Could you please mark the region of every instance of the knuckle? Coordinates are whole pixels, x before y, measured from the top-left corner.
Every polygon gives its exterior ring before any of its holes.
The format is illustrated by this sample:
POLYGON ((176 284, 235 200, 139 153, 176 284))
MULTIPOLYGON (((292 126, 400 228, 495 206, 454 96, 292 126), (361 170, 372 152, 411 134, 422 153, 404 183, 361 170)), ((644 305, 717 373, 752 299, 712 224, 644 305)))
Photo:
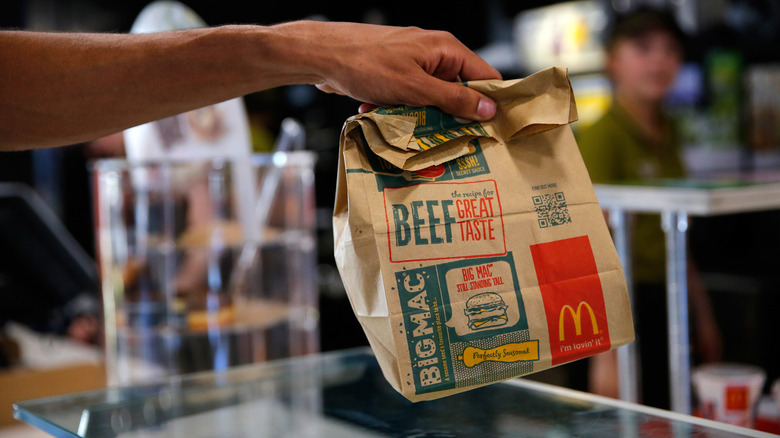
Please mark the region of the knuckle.
POLYGON ((436 43, 442 44, 451 43, 458 41, 454 35, 448 31, 440 30, 424 29, 417 26, 410 26, 405 29, 410 32, 421 38, 426 38, 436 43))
POLYGON ((447 31, 438 30, 434 31, 436 36, 442 44, 459 44, 459 40, 451 33, 447 31))
POLYGON ((449 88, 451 89, 449 99, 451 103, 459 106, 463 106, 467 104, 471 101, 471 95, 470 91, 467 87, 461 86, 454 86, 449 88))

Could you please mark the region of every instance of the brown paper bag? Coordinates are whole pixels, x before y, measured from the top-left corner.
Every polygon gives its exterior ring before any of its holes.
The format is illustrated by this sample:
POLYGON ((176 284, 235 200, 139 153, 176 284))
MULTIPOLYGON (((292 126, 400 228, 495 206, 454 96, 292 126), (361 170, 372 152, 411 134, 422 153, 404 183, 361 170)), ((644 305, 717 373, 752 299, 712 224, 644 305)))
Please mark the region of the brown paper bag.
POLYGON ((337 196, 334 212, 335 257, 352 306, 391 385, 412 401, 431 399, 530 373, 602 352, 633 341, 634 333, 623 272, 569 124, 577 118, 572 90, 565 69, 552 68, 517 81, 473 81, 466 84, 498 102, 498 114, 488 124, 456 119, 433 108, 384 108, 349 118, 342 131, 337 196))

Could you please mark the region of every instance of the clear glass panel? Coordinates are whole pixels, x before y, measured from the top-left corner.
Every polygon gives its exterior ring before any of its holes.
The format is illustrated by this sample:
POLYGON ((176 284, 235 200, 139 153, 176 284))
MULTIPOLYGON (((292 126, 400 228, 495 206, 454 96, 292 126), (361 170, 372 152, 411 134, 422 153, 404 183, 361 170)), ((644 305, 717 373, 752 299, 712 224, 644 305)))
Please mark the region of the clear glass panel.
POLYGON ((161 377, 208 370, 225 370, 233 366, 311 353, 318 351, 318 327, 314 222, 313 153, 294 152, 254 156, 250 168, 233 167, 229 161, 215 160, 132 163, 122 160, 105 160, 94 163, 96 225, 105 313, 108 381, 111 385, 147 382, 161 377), (246 191, 246 181, 255 187, 246 191))

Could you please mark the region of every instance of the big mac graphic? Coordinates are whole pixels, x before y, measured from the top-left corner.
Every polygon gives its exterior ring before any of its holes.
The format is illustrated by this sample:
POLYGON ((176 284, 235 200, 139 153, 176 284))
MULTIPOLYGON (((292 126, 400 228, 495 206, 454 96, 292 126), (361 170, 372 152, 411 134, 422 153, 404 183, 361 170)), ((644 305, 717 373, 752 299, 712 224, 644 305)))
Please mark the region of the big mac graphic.
POLYGON ((506 325, 508 320, 506 311, 508 307, 499 294, 490 292, 476 294, 467 300, 464 312, 468 319, 468 327, 472 330, 477 330, 506 325))

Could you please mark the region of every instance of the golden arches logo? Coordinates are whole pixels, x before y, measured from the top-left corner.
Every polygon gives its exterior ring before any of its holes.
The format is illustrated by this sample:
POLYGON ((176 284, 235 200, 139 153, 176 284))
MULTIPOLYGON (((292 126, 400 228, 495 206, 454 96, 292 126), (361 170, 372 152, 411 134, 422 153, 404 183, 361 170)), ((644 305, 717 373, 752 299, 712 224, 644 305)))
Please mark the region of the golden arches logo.
POLYGON ((566 305, 561 309, 559 319, 559 340, 563 341, 565 337, 564 328, 564 322, 567 309, 571 316, 575 326, 575 334, 580 336, 582 332, 581 325, 581 319, 583 306, 587 309, 590 315, 591 323, 594 335, 598 334, 599 332, 598 326, 594 311, 586 301, 583 301, 578 304, 576 311, 571 305, 566 305))
POLYGON ((728 410, 743 410, 748 408, 749 388, 745 386, 727 386, 726 393, 725 408, 728 410))

